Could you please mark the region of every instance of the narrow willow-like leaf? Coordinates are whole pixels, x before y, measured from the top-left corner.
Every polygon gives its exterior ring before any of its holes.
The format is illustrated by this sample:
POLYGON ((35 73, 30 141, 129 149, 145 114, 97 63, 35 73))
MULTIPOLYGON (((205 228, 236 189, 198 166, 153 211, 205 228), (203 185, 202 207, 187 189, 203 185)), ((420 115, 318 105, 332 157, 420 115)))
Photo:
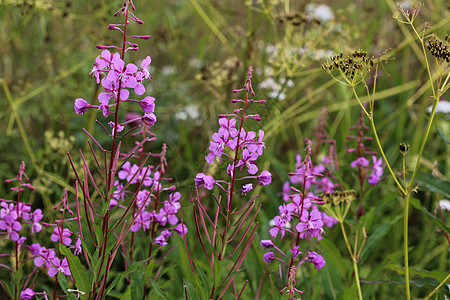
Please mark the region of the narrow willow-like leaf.
POLYGON ((151 283, 154 290, 156 294, 162 298, 164 300, 170 300, 170 298, 165 294, 157 283, 151 277, 150 279, 151 283))
POLYGON ((417 173, 415 180, 421 187, 426 187, 429 191, 438 193, 442 194, 445 198, 450 198, 450 181, 441 180, 430 174, 422 173, 417 173))
POLYGON ((411 205, 415 208, 423 212, 424 212, 428 219, 441 229, 447 232, 448 233, 450 233, 450 228, 445 224, 436 216, 430 212, 424 207, 423 207, 418 199, 412 198, 411 199, 411 205))
POLYGON ((77 289, 85 293, 80 299, 87 299, 91 287, 92 279, 92 274, 89 272, 87 272, 81 263, 78 257, 73 254, 68 248, 61 244, 60 243, 59 248, 61 254, 67 257, 70 267, 71 272, 76 284, 77 289))
POLYGON ((129 265, 127 269, 125 271, 121 272, 121 274, 120 276, 116 276, 106 290, 106 295, 108 295, 112 290, 118 282, 126 277, 131 273, 136 271, 140 266, 138 263, 134 263, 136 264, 129 265))
MULTIPOLYGON (((200 300, 200 299, 193 286, 190 282, 185 279, 184 280, 184 286, 186 287, 187 293, 187 299, 192 300, 200 300)), ((208 298, 204 298, 204 295, 202 299, 206 299, 208 298)))
POLYGON ((58 281, 58 282, 60 286, 66 295, 69 300, 75 300, 77 299, 73 292, 69 291, 69 286, 66 279, 66 276, 60 272, 57 273, 58 281))
POLYGON ((218 259, 217 260, 217 256, 214 261, 213 272, 214 285, 216 286, 220 283, 222 271, 222 266, 218 259))
POLYGON ((450 143, 450 139, 446 136, 444 132, 441 128, 437 127, 439 133, 442 138, 446 143, 450 143))
POLYGON ((130 278, 131 282, 131 299, 134 300, 139 300, 144 299, 144 284, 145 282, 144 277, 142 272, 132 272, 130 278))
POLYGON ((195 280, 196 282, 196 288, 201 292, 203 300, 207 298, 207 294, 211 287, 211 282, 206 276, 206 275, 200 266, 196 264, 195 266, 198 277, 196 276, 195 280))
POLYGON ((393 218, 388 222, 384 224, 378 226, 373 232, 368 235, 368 238, 366 244, 365 244, 361 253, 361 258, 363 261, 365 257, 373 250, 375 246, 379 245, 379 243, 383 241, 382 240, 389 232, 392 226, 403 218, 402 214, 397 216, 398 217, 393 218))

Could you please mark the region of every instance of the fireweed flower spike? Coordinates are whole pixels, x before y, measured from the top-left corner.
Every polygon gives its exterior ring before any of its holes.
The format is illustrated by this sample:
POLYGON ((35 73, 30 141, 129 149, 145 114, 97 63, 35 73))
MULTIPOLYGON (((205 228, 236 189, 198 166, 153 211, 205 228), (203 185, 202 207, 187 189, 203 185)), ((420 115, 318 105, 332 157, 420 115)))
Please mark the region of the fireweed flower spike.
MULTIPOLYGON (((242 106, 234 110, 232 114, 220 114, 218 119, 219 127, 218 131, 212 135, 212 140, 210 141, 208 153, 205 157, 206 162, 210 164, 216 161, 226 165, 227 178, 222 180, 203 173, 198 173, 194 179, 197 195, 193 208, 198 237, 209 266, 208 272, 214 273, 217 266, 217 261, 225 268, 229 268, 230 264, 221 261, 232 259, 229 274, 239 269, 255 236, 258 223, 254 222, 260 206, 252 213, 256 197, 239 202, 235 199, 240 195, 245 199, 253 188, 253 182, 262 185, 270 185, 272 173, 264 169, 259 175, 258 158, 262 155, 265 148, 263 130, 258 130, 258 139, 255 131, 247 131, 244 126, 249 120, 260 121, 261 117, 256 114, 248 114, 249 109, 255 104, 260 104, 266 101, 250 99, 255 95, 252 85, 253 68, 249 66, 244 88, 233 90, 234 93, 242 93, 245 98, 241 99, 233 99, 231 102, 242 106), (208 215, 201 196, 198 189, 210 190, 217 204, 212 216, 208 215), (215 248, 211 251, 206 244, 210 244, 215 248), (217 192, 225 195, 218 195, 217 192)), ((224 295, 235 276, 228 275, 212 286, 209 297, 215 299, 224 295), (218 293, 219 287, 222 292, 218 293)), ((266 260, 271 260, 271 256, 267 255, 266 260)))
MULTIPOLYGON (((89 271, 86 275, 91 290, 83 290, 88 299, 101 299, 106 297, 109 272, 119 251, 126 257, 126 267, 131 262, 140 258, 134 249, 147 249, 145 265, 161 263, 163 259, 157 261, 150 259, 169 242, 174 232, 183 236, 188 233, 188 228, 180 223, 177 215, 181 207, 180 202, 181 194, 174 191, 174 186, 166 187, 166 182, 171 180, 165 177, 166 165, 166 147, 164 143, 160 153, 145 152, 144 148, 148 142, 156 139, 150 128, 158 121, 155 114, 156 98, 144 95, 146 91, 146 80, 153 80, 148 69, 152 60, 148 55, 138 64, 125 62, 125 53, 130 50, 135 51, 139 49, 136 39, 148 40, 150 35, 129 35, 128 31, 132 23, 144 24, 134 13, 135 8, 132 0, 124 0, 122 7, 113 15, 124 19, 120 24, 110 24, 107 29, 119 31, 123 38, 120 46, 108 45, 96 45, 102 51, 96 58, 90 74, 103 89, 98 95, 99 105, 93 105, 81 98, 77 98, 74 103, 75 113, 81 115, 90 109, 99 109, 107 120, 97 122, 112 140, 110 151, 105 149, 90 132, 85 131, 91 140, 100 148, 102 155, 98 155, 89 140, 92 159, 88 161, 81 150, 82 167, 77 170, 69 153, 69 159, 77 179, 76 210, 78 225, 71 227, 71 231, 61 223, 55 229, 50 239, 61 242, 61 248, 72 249, 76 255, 83 255, 89 271), (121 109, 125 105, 131 105, 141 112, 122 122, 121 109), (138 137, 134 147, 127 152, 122 151, 122 142, 124 137, 138 137), (95 251, 99 253, 94 262, 88 254, 95 251), (97 171, 91 170, 90 162, 95 162, 97 171), (92 245, 95 249, 83 249, 86 245, 92 245), (71 236, 78 237, 74 246, 71 236), (155 158, 157 162, 154 166, 150 158, 155 158), (135 126, 128 130, 129 125, 135 126), (98 267, 96 272, 93 265, 98 267), (143 98, 138 100, 135 96, 143 98), (80 195, 83 201, 79 201, 80 195)), ((67 275, 70 269, 76 262, 60 258, 49 261, 39 251, 36 255, 37 264, 48 266, 51 276, 58 271, 67 275)), ((145 274, 144 292, 145 296, 150 283, 149 274, 145 274)), ((207 177, 205 185, 212 188, 214 181, 207 177)), ((75 283, 79 283, 82 279, 74 277, 75 283)), ((80 285, 77 290, 82 290, 80 285)))
MULTIPOLYGON (((0 264, 1 269, 5 268, 10 272, 13 289, 5 290, 7 298, 14 299, 32 299, 37 293, 22 284, 33 286, 32 278, 37 278, 33 275, 40 270, 47 273, 52 277, 56 275, 57 269, 53 272, 48 270, 54 266, 62 271, 67 275, 71 275, 68 265, 61 264, 61 262, 67 263, 66 257, 62 257, 60 253, 51 248, 48 249, 32 242, 38 234, 46 231, 44 226, 57 226, 54 224, 49 224, 42 222, 44 216, 41 209, 38 208, 33 210, 30 203, 23 202, 27 197, 23 194, 26 189, 34 190, 25 172, 25 164, 23 161, 16 177, 4 182, 17 184, 10 189, 17 194, 17 200, 12 200, 0 199, 0 239, 2 239, 2 250, 11 253, 11 268, 5 264, 0 264), (22 278, 26 273, 27 264, 23 257, 29 256, 33 261, 35 267, 33 272, 30 273, 27 278, 22 278), (8 247, 13 244, 13 250, 8 247)), ((52 236, 51 239, 57 241, 62 238, 66 244, 70 244, 71 240, 68 236, 69 230, 64 228, 64 234, 52 236)), ((1 252, 0 257, 5 256, 1 252)), ((0 282, 4 288, 3 282, 0 282)))
MULTIPOLYGON (((314 193, 322 192, 320 177, 327 171, 324 165, 313 165, 311 158, 311 140, 304 139, 307 145, 305 150, 306 154, 303 160, 297 155, 296 172, 289 173, 292 185, 300 184, 300 188, 290 187, 289 182, 284 184, 282 196, 284 203, 279 206, 279 214, 270 222, 271 227, 269 233, 272 238, 289 239, 291 247, 289 251, 292 255, 288 256, 276 246, 276 241, 268 240, 261 240, 260 245, 267 250, 274 248, 279 252, 276 257, 274 252, 267 252, 263 258, 266 263, 270 263, 276 260, 281 262, 280 271, 285 266, 284 272, 288 279, 287 283, 283 286, 280 286, 280 292, 289 294, 290 300, 297 294, 302 294, 301 291, 295 288, 295 273, 304 262, 311 261, 316 269, 321 269, 325 264, 323 257, 315 252, 310 252, 306 255, 303 255, 302 251, 308 243, 306 242, 315 238, 320 241, 324 232, 323 228, 325 220, 330 227, 338 221, 323 212, 319 212, 317 205, 324 203, 314 193)), ((280 272, 280 280, 284 277, 280 272)))

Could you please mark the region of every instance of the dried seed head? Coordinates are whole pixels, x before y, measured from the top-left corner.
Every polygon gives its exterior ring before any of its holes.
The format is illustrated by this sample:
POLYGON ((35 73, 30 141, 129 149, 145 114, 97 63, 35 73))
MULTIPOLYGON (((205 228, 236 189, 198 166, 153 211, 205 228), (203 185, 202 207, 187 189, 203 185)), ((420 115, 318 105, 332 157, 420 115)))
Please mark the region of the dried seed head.
POLYGON ((322 68, 325 72, 329 73, 335 69, 339 70, 349 81, 353 81, 358 74, 360 74, 364 77, 371 69, 374 65, 373 58, 368 56, 367 52, 359 49, 351 53, 351 55, 344 58, 343 53, 338 54, 330 57, 330 61, 322 64, 322 68))
POLYGON ((356 194, 355 190, 346 190, 342 191, 334 191, 333 193, 329 193, 329 192, 325 193, 323 197, 322 197, 324 201, 327 205, 331 205, 332 204, 336 206, 340 204, 341 203, 348 203, 355 200, 356 198, 356 194))
POLYGON ((407 153, 409 149, 409 145, 408 145, 404 143, 400 143, 399 147, 399 151, 403 154, 401 155, 406 155, 406 153, 407 153))
POLYGON ((432 39, 427 42, 427 47, 431 54, 439 60, 444 60, 448 63, 450 60, 450 50, 448 34, 447 34, 445 38, 445 42, 440 41, 439 39, 435 38, 432 39))

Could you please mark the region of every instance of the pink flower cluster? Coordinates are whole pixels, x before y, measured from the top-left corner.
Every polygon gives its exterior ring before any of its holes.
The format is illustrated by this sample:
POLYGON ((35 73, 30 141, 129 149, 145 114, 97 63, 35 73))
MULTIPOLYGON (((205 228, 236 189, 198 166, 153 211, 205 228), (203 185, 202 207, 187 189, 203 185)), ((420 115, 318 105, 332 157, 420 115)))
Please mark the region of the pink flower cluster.
POLYGON ((153 223, 163 226, 171 225, 171 228, 165 228, 161 230, 160 235, 155 238, 155 243, 161 246, 167 245, 167 241, 174 231, 182 236, 188 232, 187 226, 179 222, 177 215, 181 207, 180 201, 182 196, 179 192, 169 193, 168 200, 154 203, 156 197, 152 192, 171 191, 175 189, 174 185, 163 189, 161 182, 161 176, 159 171, 154 172, 153 179, 151 175, 151 166, 146 167, 139 169, 138 165, 126 162, 118 173, 118 178, 124 182, 116 181, 116 190, 113 194, 113 198, 110 203, 110 207, 118 206, 126 209, 126 207, 119 204, 127 198, 127 195, 123 189, 124 185, 134 184, 149 187, 149 189, 141 189, 136 196, 136 208, 133 216, 135 220, 130 229, 133 232, 137 232, 142 229, 144 231, 149 230, 153 223))
MULTIPOLYGON (((297 158, 296 171, 290 174, 290 181, 286 182, 283 187, 283 200, 286 202, 279 206, 279 213, 270 223, 271 227, 269 233, 272 238, 284 238, 288 232, 288 238, 292 241, 290 251, 292 255, 290 259, 272 240, 261 240, 260 244, 265 249, 275 249, 276 252, 272 251, 266 252, 263 257, 264 261, 268 264, 275 260, 288 267, 286 272, 294 272, 301 265, 306 262, 312 262, 315 268, 320 269, 326 265, 322 255, 310 250, 306 256, 301 256, 300 243, 303 240, 310 240, 315 237, 320 242, 324 233, 324 225, 330 227, 337 223, 337 220, 320 211, 317 205, 322 204, 321 199, 314 194, 326 191, 333 191, 334 185, 329 177, 323 175, 327 169, 322 163, 314 167, 311 159, 311 141, 306 140, 307 144, 305 160, 304 158, 303 162, 298 154, 297 158), (290 186, 290 184, 300 184, 299 189, 290 186), (295 227, 295 231, 291 229, 295 227)), ((289 280, 285 288, 280 292, 287 292, 291 297, 295 293, 301 294, 301 291, 294 288, 295 276, 288 275, 289 280)))
MULTIPOLYGON (((250 131, 246 132, 244 128, 236 129, 236 118, 231 118, 222 117, 218 119, 220 127, 217 133, 214 133, 210 142, 209 153, 205 158, 208 163, 212 164, 217 156, 220 162, 223 154, 231 160, 233 159, 226 151, 227 148, 236 152, 236 147, 240 147, 238 152, 241 156, 234 167, 234 163, 229 163, 227 167, 227 174, 232 178, 234 170, 238 169, 243 172, 244 167, 249 175, 240 179, 247 179, 256 178, 259 185, 268 185, 271 183, 271 174, 268 170, 263 170, 260 175, 254 176, 259 171, 256 161, 262 154, 266 144, 263 142, 264 134, 264 130, 259 130, 257 140, 255 131, 250 131)), ((215 186, 216 182, 211 175, 206 175, 203 173, 197 173, 194 183, 198 186, 202 186, 206 189, 210 190, 215 186)), ((242 186, 242 190, 243 194, 248 193, 254 186, 250 183, 242 186)))
MULTIPOLYGON (((25 262, 19 259, 24 256, 19 253, 24 249, 28 249, 32 257, 35 267, 44 269, 51 278, 57 275, 58 271, 68 276, 72 276, 67 259, 62 257, 56 249, 44 247, 37 243, 26 245, 27 239, 32 238, 38 233, 42 233, 45 226, 50 227, 54 226, 53 233, 50 237, 51 241, 55 242, 59 242, 66 246, 75 249, 75 255, 81 254, 81 242, 79 238, 73 247, 71 238, 72 232, 66 228, 62 229, 59 225, 55 224, 42 223, 43 215, 42 209, 38 208, 33 210, 30 203, 25 203, 18 200, 26 198, 21 194, 26 188, 34 189, 25 173, 25 165, 22 161, 17 177, 4 181, 9 182, 17 181, 17 186, 10 189, 17 193, 17 201, 0 199, 0 235, 6 240, 10 240, 15 243, 16 248, 15 255, 16 265, 12 269, 1 263, 0 266, 16 272, 20 264, 25 262)), ((44 293, 36 293, 28 287, 20 293, 21 299, 31 299, 37 294, 46 294, 44 293)), ((65 200, 67 200, 67 192, 63 197, 62 210, 68 209, 71 212, 65 200)))
POLYGON ((103 50, 101 54, 95 59, 95 63, 90 73, 95 78, 97 83, 101 83, 104 89, 104 92, 99 93, 98 98, 100 105, 92 105, 82 98, 77 98, 74 103, 75 113, 83 115, 89 108, 96 108, 103 111, 103 117, 108 117, 111 111, 111 108, 117 105, 118 101, 123 101, 138 102, 143 110, 144 114, 141 118, 147 125, 153 125, 156 121, 156 117, 154 114, 155 103, 154 105, 155 98, 148 96, 141 100, 130 99, 130 89, 137 95, 143 95, 146 90, 143 81, 152 78, 148 70, 151 60, 149 55, 142 61, 141 68, 132 63, 125 64, 119 53, 112 53, 108 50, 103 50))

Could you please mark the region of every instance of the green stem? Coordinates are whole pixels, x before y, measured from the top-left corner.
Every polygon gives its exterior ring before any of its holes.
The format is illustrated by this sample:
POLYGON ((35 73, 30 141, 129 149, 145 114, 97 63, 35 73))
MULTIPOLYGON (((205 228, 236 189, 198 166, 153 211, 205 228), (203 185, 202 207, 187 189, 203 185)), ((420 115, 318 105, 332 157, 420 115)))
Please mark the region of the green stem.
POLYGON ((406 299, 411 299, 410 294, 409 273, 409 262, 408 241, 408 223, 409 209, 410 195, 409 192, 405 199, 404 216, 403 220, 404 234, 403 232, 404 240, 404 255, 405 275, 404 274, 405 281, 405 285, 406 299))
POLYGON ((373 115, 369 114, 365 108, 364 107, 357 94, 354 85, 352 88, 355 97, 368 118, 370 122, 371 126, 374 136, 376 142, 379 150, 388 169, 391 174, 397 185, 397 186, 405 196, 406 192, 404 188, 398 180, 391 167, 386 157, 380 141, 377 132, 373 118, 373 115))
POLYGON ((443 285, 444 285, 446 281, 450 279, 450 273, 431 293, 423 300, 427 300, 430 299, 432 295, 436 293, 442 286, 443 285))
POLYGON ((363 299, 362 294, 362 292, 360 284, 358 269, 357 263, 357 259, 353 253, 353 252, 349 243, 343 222, 339 222, 341 227, 342 232, 344 237, 345 242, 347 246, 348 250, 353 262, 353 267, 355 275, 355 280, 357 287, 358 294, 358 298, 361 300, 363 299))

